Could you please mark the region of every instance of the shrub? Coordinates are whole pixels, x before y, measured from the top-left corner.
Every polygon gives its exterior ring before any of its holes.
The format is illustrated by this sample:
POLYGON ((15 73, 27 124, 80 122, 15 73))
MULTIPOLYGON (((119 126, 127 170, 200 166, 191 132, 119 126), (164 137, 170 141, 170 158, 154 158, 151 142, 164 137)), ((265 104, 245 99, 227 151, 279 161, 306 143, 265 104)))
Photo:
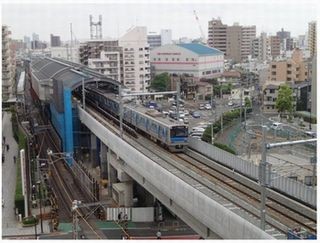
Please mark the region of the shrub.
POLYGON ((36 225, 38 223, 38 219, 33 217, 34 216, 31 216, 23 218, 22 222, 23 226, 29 227, 32 226, 36 225))
POLYGON ((236 155, 236 151, 231 148, 228 146, 227 145, 215 142, 214 145, 215 146, 219 148, 235 155, 236 155))

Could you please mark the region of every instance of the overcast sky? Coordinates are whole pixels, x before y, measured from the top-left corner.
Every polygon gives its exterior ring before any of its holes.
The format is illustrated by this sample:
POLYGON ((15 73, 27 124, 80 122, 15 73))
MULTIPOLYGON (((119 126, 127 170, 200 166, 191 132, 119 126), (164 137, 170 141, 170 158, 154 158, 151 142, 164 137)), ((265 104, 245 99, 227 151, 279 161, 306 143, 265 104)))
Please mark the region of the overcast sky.
POLYGON ((40 34, 40 40, 44 40, 49 41, 50 33, 61 36, 62 41, 70 40, 70 23, 72 23, 75 36, 78 40, 85 39, 89 39, 90 35, 89 20, 89 15, 93 14, 93 21, 97 21, 100 13, 102 16, 103 37, 112 37, 116 38, 122 35, 131 27, 135 25, 147 27, 148 32, 158 32, 162 29, 171 29, 173 38, 186 37, 195 38, 200 37, 200 31, 194 15, 193 10, 197 12, 202 29, 207 37, 208 25, 208 21, 214 18, 220 17, 223 23, 230 25, 237 21, 240 25, 256 25, 258 34, 262 31, 269 33, 274 34, 282 28, 291 32, 291 36, 297 36, 303 34, 308 30, 308 22, 318 19, 316 1, 303 0, 297 1, 293 0, 289 1, 284 0, 272 1, 257 0, 253 1, 248 0, 238 1, 227 0, 223 1, 196 1, 189 1, 167 0, 161 2, 154 0, 153 3, 145 3, 134 1, 130 4, 125 0, 119 0, 123 2, 121 4, 109 2, 105 4, 93 3, 76 3, 70 4, 70 0, 68 4, 47 2, 44 4, 29 3, 25 4, 2 3, 2 24, 9 25, 12 32, 12 38, 21 39, 25 36, 31 36, 33 32, 40 34))

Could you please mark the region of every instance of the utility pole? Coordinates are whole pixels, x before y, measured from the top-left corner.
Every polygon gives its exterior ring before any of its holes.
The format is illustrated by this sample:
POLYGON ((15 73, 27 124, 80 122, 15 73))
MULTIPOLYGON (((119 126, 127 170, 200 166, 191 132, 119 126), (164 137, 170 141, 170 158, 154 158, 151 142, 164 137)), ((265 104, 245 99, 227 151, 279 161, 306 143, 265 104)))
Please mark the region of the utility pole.
POLYGON ((181 75, 179 75, 179 78, 176 85, 177 90, 177 94, 176 98, 177 96, 177 102, 176 100, 177 106, 177 121, 179 121, 180 117, 180 112, 179 114, 180 108, 179 110, 180 102, 180 89, 181 75))
POLYGON ((262 147, 262 151, 260 167, 260 179, 261 193, 261 197, 260 216, 260 228, 263 230, 265 230, 265 226, 266 222, 265 223, 266 215, 266 170, 266 131, 267 127, 266 126, 262 126, 263 134, 262 147))
POLYGON ((87 108, 85 106, 85 91, 84 78, 82 78, 82 95, 83 109, 87 108))
POLYGON ((242 128, 242 100, 243 96, 242 98, 243 92, 243 88, 241 83, 240 86, 241 84, 240 91, 240 124, 242 128))
POLYGON ((246 116, 247 108, 245 105, 244 109, 245 107, 244 118, 244 128, 246 132, 246 116))
POLYGON ((220 102, 221 116, 221 132, 223 132, 223 114, 222 99, 222 85, 220 85, 220 102))
POLYGON ((123 106, 122 91, 122 87, 120 83, 119 86, 119 96, 120 100, 119 105, 120 126, 120 137, 123 138, 123 106))
POLYGON ((73 41, 72 28, 72 23, 70 23, 70 32, 71 36, 70 51, 70 55, 71 59, 70 57, 71 61, 73 61, 73 53, 72 49, 73 45, 73 41))

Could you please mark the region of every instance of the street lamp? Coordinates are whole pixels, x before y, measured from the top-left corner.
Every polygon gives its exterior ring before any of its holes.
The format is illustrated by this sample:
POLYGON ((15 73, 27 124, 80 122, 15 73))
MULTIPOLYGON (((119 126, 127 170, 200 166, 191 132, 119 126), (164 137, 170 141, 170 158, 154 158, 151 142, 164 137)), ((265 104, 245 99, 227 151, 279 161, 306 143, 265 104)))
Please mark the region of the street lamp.
POLYGON ((39 193, 40 201, 39 199, 40 203, 40 217, 41 229, 41 233, 43 233, 43 227, 42 212, 42 191, 41 186, 41 182, 39 179, 36 184, 38 185, 39 193))

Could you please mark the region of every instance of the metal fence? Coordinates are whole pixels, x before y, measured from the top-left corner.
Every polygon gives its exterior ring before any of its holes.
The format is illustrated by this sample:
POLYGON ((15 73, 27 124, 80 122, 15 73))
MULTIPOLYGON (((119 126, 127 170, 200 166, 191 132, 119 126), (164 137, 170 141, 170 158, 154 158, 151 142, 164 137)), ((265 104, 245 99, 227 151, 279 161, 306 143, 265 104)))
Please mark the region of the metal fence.
MULTIPOLYGON (((194 138, 189 138, 189 147, 210 158, 243 174, 251 178, 258 180, 259 178, 259 166, 256 165, 248 161, 246 161, 236 156, 216 147, 202 141, 198 140, 194 138)), ((269 187, 274 188, 306 203, 316 208, 316 190, 302 183, 286 177, 280 176, 279 174, 271 172, 270 178, 269 187)))

